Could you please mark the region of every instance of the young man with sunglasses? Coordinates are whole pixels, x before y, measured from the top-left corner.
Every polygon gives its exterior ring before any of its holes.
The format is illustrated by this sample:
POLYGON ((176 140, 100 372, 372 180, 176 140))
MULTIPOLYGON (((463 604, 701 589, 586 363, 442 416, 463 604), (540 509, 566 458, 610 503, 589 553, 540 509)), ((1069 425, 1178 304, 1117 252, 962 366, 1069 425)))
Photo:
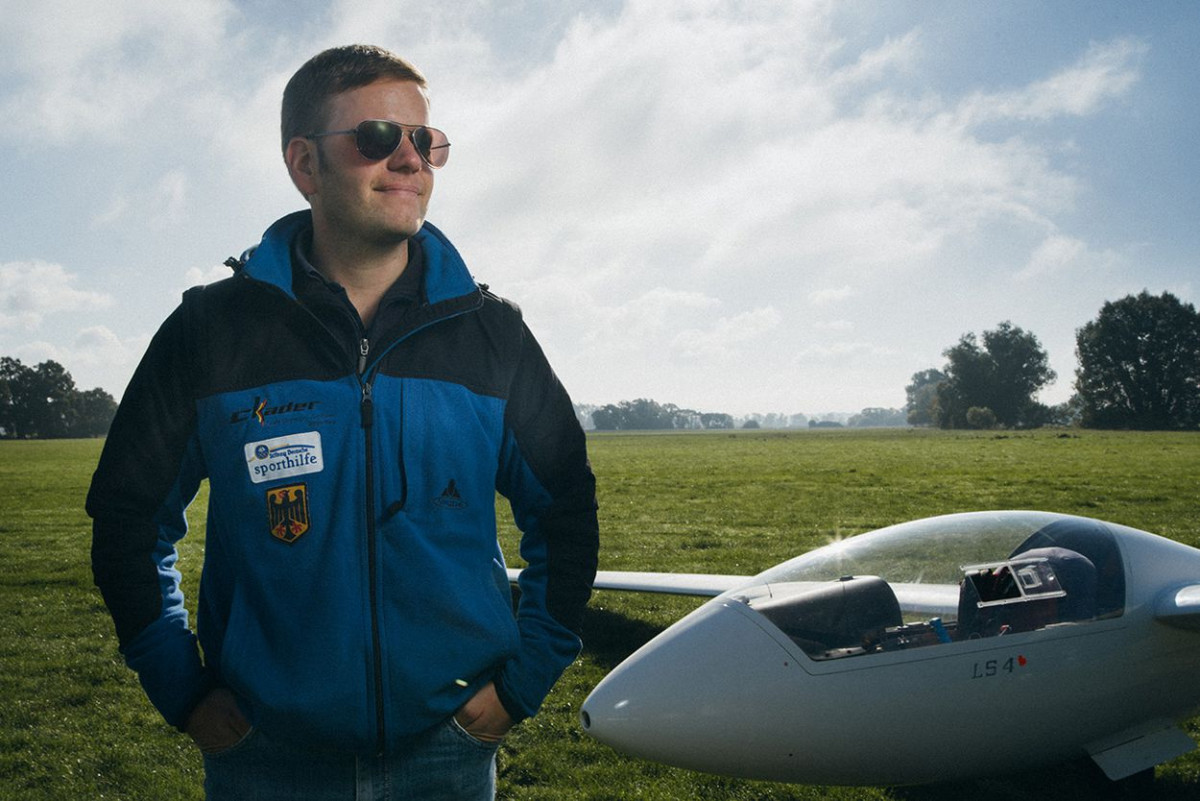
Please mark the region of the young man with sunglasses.
POLYGON ((512 724, 532 714, 579 649, 578 631, 595 570, 598 541, 594 480, 570 401, 515 307, 476 284, 450 240, 425 220, 435 169, 446 164, 450 147, 445 134, 429 126, 425 79, 410 64, 377 47, 351 46, 319 53, 295 74, 284 93, 281 143, 291 179, 312 207, 274 223, 258 246, 234 261, 235 277, 190 291, 153 340, 121 403, 89 492, 95 578, 114 617, 123 655, 166 720, 189 734, 205 754, 206 790, 210 799, 491 799, 494 795, 496 748, 512 724), (210 495, 196 637, 190 629, 175 564, 187 506, 206 477, 210 495), (521 535, 521 600, 515 620, 495 520, 495 492, 508 498, 521 535))

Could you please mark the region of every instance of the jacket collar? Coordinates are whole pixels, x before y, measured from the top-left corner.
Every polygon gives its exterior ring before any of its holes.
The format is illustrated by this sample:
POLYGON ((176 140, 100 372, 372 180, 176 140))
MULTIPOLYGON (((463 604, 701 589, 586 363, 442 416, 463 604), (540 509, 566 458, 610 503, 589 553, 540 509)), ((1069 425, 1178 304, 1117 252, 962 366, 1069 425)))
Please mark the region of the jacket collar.
MULTIPOLYGON (((285 216, 269 227, 258 245, 246 251, 242 257, 244 274, 254 279, 277 286, 295 299, 292 271, 292 243, 298 232, 312 224, 311 211, 303 210, 285 216)), ((427 221, 414 238, 421 244, 425 259, 425 295, 431 305, 463 296, 478 294, 480 291, 458 251, 443 233, 427 221)))

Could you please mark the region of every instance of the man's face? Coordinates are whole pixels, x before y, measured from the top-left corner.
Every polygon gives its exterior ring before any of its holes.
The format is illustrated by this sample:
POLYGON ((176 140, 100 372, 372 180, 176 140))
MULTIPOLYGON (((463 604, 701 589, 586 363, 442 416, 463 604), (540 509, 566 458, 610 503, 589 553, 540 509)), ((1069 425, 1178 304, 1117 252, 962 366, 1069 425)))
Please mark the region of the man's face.
MULTIPOLYGON (((423 162, 407 134, 399 147, 386 159, 371 162, 357 151, 353 134, 321 137, 315 150, 317 165, 311 174, 312 192, 306 192, 313 209, 315 230, 321 235, 339 238, 348 244, 374 247, 395 245, 416 234, 423 224, 433 187, 433 170, 423 162)), ((428 104, 425 94, 416 83, 387 79, 336 95, 328 103, 325 131, 350 130, 364 120, 383 119, 413 125, 428 125, 428 104)))

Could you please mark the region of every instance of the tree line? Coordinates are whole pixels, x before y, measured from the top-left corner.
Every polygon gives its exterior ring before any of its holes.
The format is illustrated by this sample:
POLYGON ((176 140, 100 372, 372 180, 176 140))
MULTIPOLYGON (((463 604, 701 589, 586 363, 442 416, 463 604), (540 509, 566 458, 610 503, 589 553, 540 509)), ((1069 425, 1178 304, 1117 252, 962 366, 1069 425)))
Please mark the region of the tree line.
MULTIPOLYGON (((1170 430, 1200 428, 1200 313, 1170 293, 1154 296, 1144 292, 1104 304, 1096 318, 1076 331, 1075 393, 1067 403, 1049 407, 1035 400, 1038 392, 1057 377, 1037 337, 1006 320, 978 337, 969 331, 943 353, 945 365, 913 373, 904 409, 869 408, 844 419, 810 419, 803 415, 753 415, 740 421, 727 413, 697 411, 646 399, 575 409, 583 423, 598 430, 642 430, 827 427, 843 425, 853 427, 912 425, 958 429, 1031 428, 1049 424, 1087 427, 1170 430)), ((0 357, 0 438, 44 438, 104 436, 118 406, 112 396, 100 388, 81 392, 63 366, 50 360, 29 368, 12 357, 0 357)))
POLYGON ((575 405, 576 415, 584 427, 602 431, 681 430, 784 429, 846 427, 897 427, 906 425, 905 410, 892 408, 866 408, 854 415, 827 415, 820 419, 812 419, 801 413, 787 415, 778 413, 752 414, 741 418, 725 413, 705 413, 643 398, 600 406, 575 405))
POLYGON ((722 413, 701 413, 694 410, 681 408, 671 403, 663 404, 647 399, 637 399, 616 404, 608 404, 591 410, 591 421, 596 430, 623 430, 730 429, 735 428, 734 419, 731 415, 722 413))
POLYGON ((1049 424, 1075 424, 1091 428, 1171 430, 1200 428, 1200 313, 1167 291, 1157 297, 1144 292, 1104 304, 1096 318, 1076 331, 1075 393, 1068 402, 1052 407, 1039 403, 1034 396, 1056 376, 1037 337, 1007 321, 978 338, 972 333, 963 334, 959 342, 942 353, 948 359, 942 368, 930 368, 914 374, 907 388, 908 423, 946 428, 1031 428, 1049 424))
POLYGON ((811 420, 800 414, 755 416, 739 421, 727 414, 703 413, 642 398, 598 407, 577 407, 581 422, 598 430, 640 430, 897 426, 910 425, 959 429, 1032 428, 1048 425, 1157 430, 1200 429, 1200 313, 1167 291, 1157 296, 1144 292, 1104 304, 1096 318, 1076 331, 1075 394, 1065 403, 1049 406, 1036 400, 1037 393, 1057 377, 1038 338, 1007 320, 979 336, 969 331, 943 353, 945 365, 916 372, 906 388, 907 401, 904 409, 869 408, 844 419, 811 420))
POLYGON ((99 388, 80 391, 65 368, 56 362, 49 360, 29 368, 14 357, 0 357, 0 438, 61 438, 94 437, 106 434, 118 405, 111 395, 99 388))

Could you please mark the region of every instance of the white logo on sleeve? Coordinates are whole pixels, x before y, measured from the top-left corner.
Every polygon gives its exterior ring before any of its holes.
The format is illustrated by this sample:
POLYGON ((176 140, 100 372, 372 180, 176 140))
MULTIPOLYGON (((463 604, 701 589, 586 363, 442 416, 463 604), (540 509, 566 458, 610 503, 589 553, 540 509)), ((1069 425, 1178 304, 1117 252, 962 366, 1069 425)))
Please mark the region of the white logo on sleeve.
POLYGON ((245 457, 251 481, 255 483, 319 472, 324 469, 320 433, 312 431, 249 443, 244 446, 245 457))

